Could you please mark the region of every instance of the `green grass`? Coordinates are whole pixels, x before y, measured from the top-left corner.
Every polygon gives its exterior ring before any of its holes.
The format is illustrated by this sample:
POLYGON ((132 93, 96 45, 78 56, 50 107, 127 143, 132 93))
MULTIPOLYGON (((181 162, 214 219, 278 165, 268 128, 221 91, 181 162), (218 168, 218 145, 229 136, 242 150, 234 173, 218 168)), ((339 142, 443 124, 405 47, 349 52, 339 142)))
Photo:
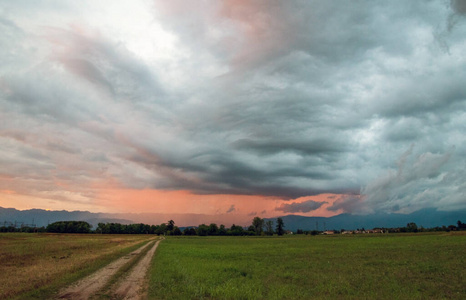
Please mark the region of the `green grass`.
POLYGON ((39 234, 17 233, 0 233, 0 299, 49 299, 58 289, 71 283, 83 277, 104 266, 113 260, 136 249, 151 236, 143 235, 106 235, 84 234, 39 234))
POLYGON ((466 299, 466 234, 431 234, 401 235, 391 235, 319 236, 315 237, 304 236, 261 238, 252 237, 171 237, 160 243, 154 258, 150 276, 149 298, 157 299, 347 299, 466 299))

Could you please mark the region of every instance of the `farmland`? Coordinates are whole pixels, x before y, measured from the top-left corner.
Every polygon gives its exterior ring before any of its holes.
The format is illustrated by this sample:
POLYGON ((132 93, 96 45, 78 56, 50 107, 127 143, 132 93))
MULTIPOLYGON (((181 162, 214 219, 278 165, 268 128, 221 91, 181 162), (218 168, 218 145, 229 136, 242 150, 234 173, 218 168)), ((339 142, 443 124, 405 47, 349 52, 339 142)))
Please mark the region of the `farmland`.
POLYGON ((439 299, 443 298, 464 299, 466 292, 466 235, 462 233, 404 234, 338 236, 246 237, 170 237, 162 243, 156 253, 150 277, 151 283, 149 293, 150 298, 163 299, 322 299, 328 298, 405 299, 421 298, 426 299, 439 299))
MULTIPOLYGON (((466 276, 466 232, 441 233, 383 234, 317 236, 296 235, 267 237, 229 237, 169 236, 159 244, 149 270, 149 299, 331 299, 338 298, 411 299, 415 298, 430 299, 463 299, 466 294, 465 280, 466 276)), ((154 235, 46 234, 6 233, 0 235, 0 299, 51 299, 61 289, 105 266, 153 239, 154 235)), ((110 286, 121 278, 133 266, 125 264, 106 287, 107 290, 96 295, 101 298, 108 298, 110 286)))
POLYGON ((80 234, 37 234, 15 233, 1 233, 0 238, 0 299, 27 299, 31 298, 46 299, 60 288, 69 284, 82 277, 87 275, 100 268, 117 258, 135 249, 152 236, 142 235, 102 235, 80 234))

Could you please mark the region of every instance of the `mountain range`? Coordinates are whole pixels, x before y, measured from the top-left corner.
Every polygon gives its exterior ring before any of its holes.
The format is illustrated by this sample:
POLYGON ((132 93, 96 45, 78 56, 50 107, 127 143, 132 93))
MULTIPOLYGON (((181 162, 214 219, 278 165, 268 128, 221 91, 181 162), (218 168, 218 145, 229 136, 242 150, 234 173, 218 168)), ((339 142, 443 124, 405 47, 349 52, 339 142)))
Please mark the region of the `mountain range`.
MULTIPOLYGON (((431 208, 427 208, 409 214, 385 213, 366 215, 362 215, 342 214, 331 217, 310 217, 295 215, 291 215, 281 216, 285 224, 285 229, 295 231, 298 229, 307 230, 339 230, 341 229, 352 230, 359 228, 371 229, 377 227, 393 228, 394 227, 404 227, 409 223, 413 222, 420 226, 427 228, 441 226, 456 225, 458 220, 466 222, 466 210, 456 211, 441 211, 431 208)), ((58 221, 86 221, 96 228, 98 223, 119 223, 123 224, 140 223, 144 223, 152 225, 150 220, 156 220, 161 218, 152 218, 150 214, 117 214, 93 213, 86 211, 51 211, 39 209, 33 209, 21 211, 13 208, 4 208, 0 207, 0 226, 12 224, 36 225, 37 227, 46 226, 51 223, 58 221)), ((269 218, 275 222, 276 218, 269 218)))
POLYGON ((59 221, 85 221, 92 225, 95 229, 98 223, 116 223, 127 224, 134 223, 133 221, 121 218, 116 218, 109 214, 101 213, 93 213, 86 211, 53 211, 38 209, 23 210, 23 211, 12 208, 6 208, 0 207, 0 227, 9 224, 17 224, 19 227, 22 222, 26 226, 28 225, 32 227, 34 226, 41 227, 59 221))
POLYGON ((342 214, 331 217, 309 217, 294 215, 282 216, 286 230, 296 231, 297 229, 308 230, 354 230, 360 228, 371 229, 377 227, 389 228, 404 227, 409 223, 413 222, 420 226, 427 228, 442 226, 456 225, 458 220, 462 221, 466 220, 466 210, 456 211, 438 211, 433 208, 426 208, 414 212, 410 214, 384 213, 365 215, 342 214))

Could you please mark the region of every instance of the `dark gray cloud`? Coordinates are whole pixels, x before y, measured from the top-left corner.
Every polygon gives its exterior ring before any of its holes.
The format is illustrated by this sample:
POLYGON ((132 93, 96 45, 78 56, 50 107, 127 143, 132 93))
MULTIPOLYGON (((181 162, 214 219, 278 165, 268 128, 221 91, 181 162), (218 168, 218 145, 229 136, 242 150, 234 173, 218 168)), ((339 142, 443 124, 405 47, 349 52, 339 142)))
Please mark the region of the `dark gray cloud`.
POLYGON ((442 209, 455 209, 463 205, 464 199, 460 196, 464 189, 464 184, 457 182, 459 174, 465 174, 462 170, 451 170, 448 165, 454 154, 454 148, 445 153, 437 154, 428 152, 420 154, 414 154, 415 146, 411 145, 409 149, 402 154, 396 162, 397 169, 393 169, 369 182, 361 191, 360 195, 345 195, 335 201, 329 210, 334 211, 341 209, 346 212, 366 214, 376 212, 400 212, 409 213, 427 207, 436 207, 442 209))
POLYGON ((330 211, 337 211, 342 210, 347 213, 361 213, 360 209, 364 209, 364 206, 363 201, 359 195, 344 195, 337 198, 330 207, 326 208, 330 211))
POLYGON ((323 204, 327 204, 329 202, 321 202, 310 200, 309 200, 297 203, 283 204, 279 207, 276 208, 277 211, 281 211, 285 213, 305 213, 316 210, 316 209, 320 208, 323 204))
POLYGON ((236 211, 235 206, 236 205, 231 205, 229 209, 228 209, 226 213, 231 213, 235 211, 236 211))
POLYGON ((464 0, 451 0, 451 6, 454 12, 461 15, 466 15, 466 1, 464 0))
MULTIPOLYGON (((363 213, 378 211, 406 211, 429 206, 445 209, 460 206, 465 149, 466 79, 464 1, 438 1, 376 2, 304 1, 157 1, 114 4, 109 12, 102 3, 86 2, 79 5, 64 3, 58 7, 48 4, 5 3, 0 11, 0 111, 1 175, 17 179, 0 184, 39 195, 44 192, 66 197, 66 190, 73 184, 82 190, 81 198, 92 202, 93 184, 103 182, 127 188, 144 189, 187 190, 200 194, 237 194, 275 196, 288 199, 325 193, 351 194, 339 197, 331 209, 363 213), (131 17, 125 4, 138 14, 138 18, 131 17)), ((307 207, 287 206, 282 209, 312 209, 310 201, 307 207)))

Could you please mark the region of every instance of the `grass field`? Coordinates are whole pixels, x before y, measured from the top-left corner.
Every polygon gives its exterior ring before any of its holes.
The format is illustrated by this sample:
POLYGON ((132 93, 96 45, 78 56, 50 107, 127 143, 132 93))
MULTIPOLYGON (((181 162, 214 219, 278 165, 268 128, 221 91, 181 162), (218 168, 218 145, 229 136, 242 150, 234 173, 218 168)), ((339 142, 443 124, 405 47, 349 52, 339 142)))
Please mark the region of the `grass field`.
POLYGON ((466 235, 462 233, 443 233, 439 234, 398 234, 381 235, 265 237, 170 237, 161 243, 156 253, 150 276, 149 298, 157 299, 349 299, 466 299, 466 235))
POLYGON ((154 236, 140 235, 104 235, 82 234, 38 234, 16 233, 0 233, 0 299, 47 299, 61 287, 65 286, 78 279, 89 274, 120 256, 137 248, 139 244, 154 236))

